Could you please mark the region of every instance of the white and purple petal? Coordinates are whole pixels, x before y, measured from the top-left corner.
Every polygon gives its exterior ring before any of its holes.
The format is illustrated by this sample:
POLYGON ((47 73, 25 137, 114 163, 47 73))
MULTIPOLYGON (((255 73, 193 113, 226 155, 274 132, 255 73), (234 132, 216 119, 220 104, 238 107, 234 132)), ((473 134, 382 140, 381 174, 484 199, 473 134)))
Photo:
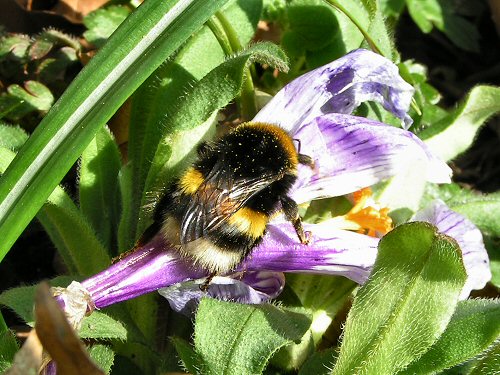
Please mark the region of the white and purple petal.
POLYGON ((405 128, 409 127, 412 121, 407 112, 415 89, 400 77, 397 66, 382 56, 367 50, 358 49, 328 64, 303 75, 295 79, 278 92, 274 97, 256 116, 253 121, 278 124, 289 132, 293 133, 303 124, 318 116, 329 113, 336 113, 349 114, 364 101, 375 101, 381 104, 386 109, 402 120, 405 128))
POLYGON ((314 170, 306 166, 299 165, 299 178, 293 190, 292 197, 299 203, 323 197, 344 195, 387 179, 413 166, 417 160, 424 161, 428 168, 422 171, 429 182, 444 183, 450 182, 451 170, 444 162, 432 154, 424 143, 411 132, 368 119, 349 115, 335 114, 327 114, 313 119, 296 132, 292 137, 300 139, 300 153, 310 156, 315 162, 314 170))
POLYGON ((377 254, 378 239, 352 232, 333 228, 331 224, 327 222, 316 224, 304 224, 304 230, 311 232, 311 242, 307 245, 302 244, 298 241, 296 231, 289 222, 282 222, 274 221, 268 225, 268 231, 262 242, 238 268, 238 270, 266 270, 284 272, 296 272, 341 275, 362 284, 369 276, 377 254))
POLYGON ((172 309, 185 315, 190 316, 196 309, 201 298, 207 296, 223 300, 247 304, 258 304, 266 302, 278 296, 284 288, 285 280, 284 274, 280 272, 262 271, 247 271, 233 274, 226 276, 217 276, 212 279, 206 291, 202 291, 200 288, 205 281, 205 279, 196 280, 180 283, 160 289, 158 293, 167 299, 172 309))
POLYGON ((467 298, 472 289, 482 289, 491 278, 491 274, 488 255, 485 248, 481 232, 470 220, 452 210, 443 201, 437 200, 432 202, 429 206, 415 214, 411 220, 414 221, 425 221, 435 225, 441 233, 445 234, 455 239, 461 248, 464 263, 468 277, 461 294, 461 299, 467 298))

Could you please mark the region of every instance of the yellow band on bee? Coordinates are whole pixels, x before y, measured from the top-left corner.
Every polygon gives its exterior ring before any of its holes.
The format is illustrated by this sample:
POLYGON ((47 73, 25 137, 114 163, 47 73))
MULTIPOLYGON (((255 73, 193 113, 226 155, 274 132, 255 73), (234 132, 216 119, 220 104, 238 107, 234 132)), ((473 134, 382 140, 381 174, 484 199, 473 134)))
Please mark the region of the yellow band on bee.
POLYGON ((247 207, 243 207, 236 212, 230 217, 229 222, 232 225, 236 227, 245 234, 250 237, 256 239, 260 237, 264 234, 268 221, 268 216, 263 213, 259 212, 247 207))
POLYGON ((180 179, 179 186, 183 193, 188 194, 193 194, 197 191, 199 187, 204 181, 204 177, 201 172, 191 166, 184 174, 180 179))

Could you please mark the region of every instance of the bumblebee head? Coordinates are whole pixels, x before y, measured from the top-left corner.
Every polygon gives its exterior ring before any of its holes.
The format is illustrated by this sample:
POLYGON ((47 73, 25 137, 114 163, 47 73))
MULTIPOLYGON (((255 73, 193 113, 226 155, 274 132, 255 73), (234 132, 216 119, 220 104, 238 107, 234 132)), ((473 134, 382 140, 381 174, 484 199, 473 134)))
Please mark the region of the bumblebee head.
POLYGON ((247 178, 256 177, 263 174, 267 174, 276 176, 293 175, 297 175, 298 155, 293 140, 287 132, 280 128, 274 125, 263 123, 246 123, 241 125, 224 137, 223 142, 224 151, 230 167, 238 177, 247 178))

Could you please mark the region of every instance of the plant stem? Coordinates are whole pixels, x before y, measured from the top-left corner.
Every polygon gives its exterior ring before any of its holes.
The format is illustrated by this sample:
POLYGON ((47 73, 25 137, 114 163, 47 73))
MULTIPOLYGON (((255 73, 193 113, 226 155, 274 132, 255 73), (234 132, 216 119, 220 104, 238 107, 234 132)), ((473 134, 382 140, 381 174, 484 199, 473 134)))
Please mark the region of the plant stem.
MULTIPOLYGON (((257 107, 253 83, 251 73, 248 66, 245 70, 245 79, 243 82, 240 98, 240 111, 242 120, 245 121, 251 120, 257 112, 257 107)), ((218 11, 214 15, 220 23, 222 28, 224 31, 232 51, 235 52, 242 50, 242 46, 234 29, 228 20, 222 12, 218 11)))

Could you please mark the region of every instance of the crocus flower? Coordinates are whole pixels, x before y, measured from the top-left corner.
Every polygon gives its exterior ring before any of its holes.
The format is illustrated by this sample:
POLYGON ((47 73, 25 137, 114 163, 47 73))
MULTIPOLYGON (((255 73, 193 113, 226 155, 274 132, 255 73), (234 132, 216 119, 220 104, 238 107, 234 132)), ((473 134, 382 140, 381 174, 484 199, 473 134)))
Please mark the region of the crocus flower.
MULTIPOLYGON (((333 62, 310 72, 289 83, 257 114, 254 121, 279 124, 300 142, 300 152, 313 158, 316 168, 300 168, 298 180, 290 195, 299 203, 323 197, 345 195, 389 178, 411 167, 416 162, 427 167, 422 171, 428 181, 438 183, 450 182, 451 171, 445 163, 431 153, 424 143, 409 131, 349 114, 364 100, 376 101, 402 121, 404 129, 410 126, 411 120, 407 113, 414 89, 398 75, 398 68, 385 58, 366 50, 356 50, 333 62)), ((305 229, 313 233, 309 245, 300 244, 294 229, 289 222, 277 217, 270 222, 262 242, 231 276, 214 278, 209 286, 208 295, 249 303, 259 303, 280 294, 284 284, 283 272, 307 272, 343 275, 362 284, 369 275, 377 254, 378 238, 332 227, 331 223, 305 224, 305 229)), ((194 268, 190 262, 180 258, 175 250, 158 235, 148 243, 106 270, 72 287, 89 301, 88 306, 100 308, 159 289, 168 299, 174 309, 187 312, 192 310, 201 293, 199 286, 207 275, 205 270, 194 268)), ((478 241, 473 243, 465 241, 462 249, 470 277, 464 295, 474 288, 481 288, 489 277, 476 277, 489 271, 485 249, 478 241)), ((455 219, 458 225, 465 223, 463 218, 449 214, 449 220, 455 219)), ((474 229, 467 223, 468 231, 474 229)), ((64 301, 66 308, 72 304, 64 301)))

